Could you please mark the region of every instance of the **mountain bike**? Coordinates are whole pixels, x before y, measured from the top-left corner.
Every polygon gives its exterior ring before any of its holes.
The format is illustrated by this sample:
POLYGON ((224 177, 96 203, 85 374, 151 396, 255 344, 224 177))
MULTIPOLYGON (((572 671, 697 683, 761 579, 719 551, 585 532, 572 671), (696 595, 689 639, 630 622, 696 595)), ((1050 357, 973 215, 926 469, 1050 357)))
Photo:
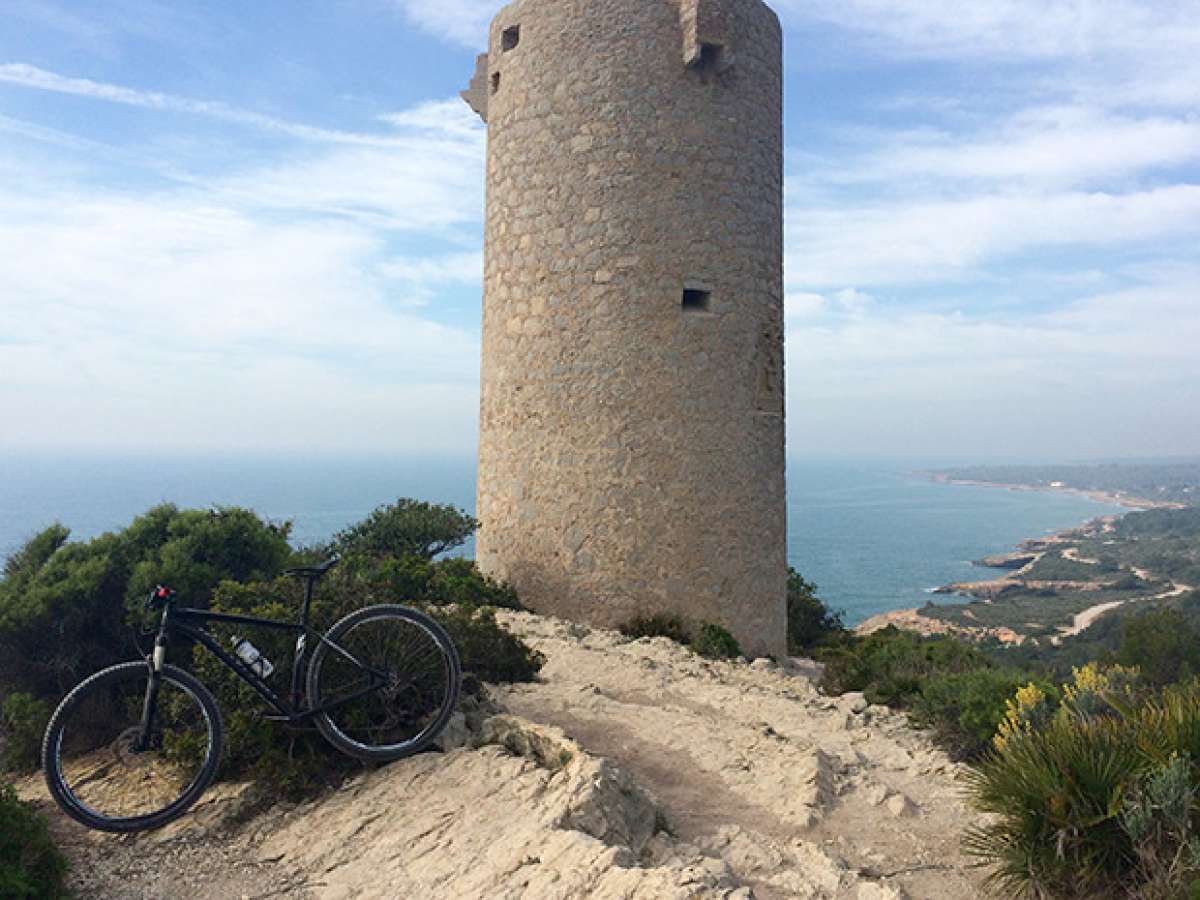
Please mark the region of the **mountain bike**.
POLYGON ((304 599, 299 621, 289 622, 175 606, 175 591, 159 585, 146 601, 146 609, 163 611, 152 651, 146 659, 114 665, 90 676, 68 693, 51 717, 42 743, 43 770, 51 795, 67 815, 96 830, 127 833, 161 827, 184 814, 211 784, 220 763, 224 730, 221 713, 211 692, 192 673, 166 662, 168 646, 184 637, 205 648, 253 689, 274 712, 265 718, 294 725, 314 724, 324 738, 341 752, 366 761, 385 762, 411 755, 427 747, 444 728, 457 703, 461 674, 458 652, 442 627, 424 613, 399 605, 374 605, 351 612, 322 634, 308 626, 314 584, 338 562, 336 555, 321 565, 291 568, 285 574, 305 581, 304 599), (210 622, 294 632, 297 636, 290 689, 285 700, 268 682, 274 668, 248 641, 237 639, 231 653, 204 627, 210 622))

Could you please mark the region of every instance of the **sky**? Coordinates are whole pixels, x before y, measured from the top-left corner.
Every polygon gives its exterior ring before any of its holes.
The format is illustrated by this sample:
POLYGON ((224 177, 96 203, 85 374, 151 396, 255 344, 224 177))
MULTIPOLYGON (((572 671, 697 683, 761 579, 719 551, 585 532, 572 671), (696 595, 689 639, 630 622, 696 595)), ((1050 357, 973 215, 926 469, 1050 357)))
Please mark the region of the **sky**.
MULTIPOLYGON (((456 95, 467 83, 498 3, 487 0, 333 0, 318 4, 260 0, 0 0, 0 451, 107 450, 448 454, 474 453, 478 402, 485 128, 456 95)), ((933 457, 960 462, 1200 454, 1200 12, 1194 0, 984 0, 775 0, 785 39, 785 304, 788 455, 933 457)))

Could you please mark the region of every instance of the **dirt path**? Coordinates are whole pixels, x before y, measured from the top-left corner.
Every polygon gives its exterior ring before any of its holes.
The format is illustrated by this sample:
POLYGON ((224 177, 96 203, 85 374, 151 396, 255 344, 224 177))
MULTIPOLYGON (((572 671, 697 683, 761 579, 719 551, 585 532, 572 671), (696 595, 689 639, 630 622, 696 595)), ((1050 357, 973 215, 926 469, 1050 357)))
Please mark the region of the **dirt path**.
MULTIPOLYGON (((1075 615, 1072 626, 1062 628, 1056 637, 1055 644, 1063 637, 1077 635, 1092 625, 1096 620, 1107 612, 1129 602, 1137 602, 1141 600, 1157 600, 1178 596, 1193 590, 1192 586, 1172 581, 1167 582, 1172 586, 1165 591, 1148 597, 1107 602, 1090 607, 1075 615)), ((1147 570, 1132 566, 1133 574, 1145 581, 1160 580, 1147 570)), ((1065 550, 1062 556, 1084 563, 1096 563, 1099 561, 1075 556, 1068 557, 1065 550)))
MULTIPOLYGON (((960 900, 980 896, 978 873, 968 869, 959 849, 960 832, 973 817, 961 803, 956 766, 901 718, 854 695, 826 699, 813 688, 811 662, 708 662, 666 639, 636 640, 550 618, 502 613, 503 622, 547 654, 547 664, 537 684, 493 688, 494 705, 453 721, 448 752, 423 754, 362 775, 309 803, 255 814, 245 786, 223 785, 209 792, 195 811, 161 832, 125 837, 96 834, 66 821, 40 792, 56 833, 75 864, 73 884, 79 896, 104 900, 283 897, 357 900, 404 897, 505 898, 621 898, 625 900, 773 900, 960 900)), ((28 797, 40 794, 35 779, 21 788, 28 797)))
POLYGON ((306 899, 315 896, 304 886, 308 877, 259 858, 247 833, 237 825, 249 795, 245 785, 220 784, 211 789, 187 817, 157 832, 138 835, 113 835, 92 831, 64 815, 52 801, 39 775, 21 780, 16 786, 23 798, 32 800, 46 817, 56 841, 72 864, 67 883, 77 897, 93 900, 262 900, 271 897, 306 899))
POLYGON ((1103 614, 1122 605, 1125 601, 1119 600, 1099 604, 1088 608, 1074 616, 1072 625, 1060 629, 1060 636, 1066 637, 1078 634, 1092 625, 1103 614))
POLYGON ((965 898, 977 895, 976 880, 967 871, 957 846, 962 824, 968 817, 953 778, 956 767, 905 724, 903 718, 852 695, 836 700, 820 696, 806 677, 762 661, 753 664, 709 663, 661 638, 624 643, 609 632, 589 632, 554 620, 515 615, 507 622, 548 656, 544 682, 507 688, 499 694, 500 703, 520 716, 560 727, 590 750, 618 762, 659 801, 678 837, 724 858, 758 897, 824 896, 791 875, 803 860, 823 857, 864 877, 884 875, 914 898, 965 898))
POLYGON ((1062 558, 1083 564, 1094 565, 1099 565, 1098 559, 1079 556, 1078 547, 1072 546, 1064 549, 1061 554, 1062 558))

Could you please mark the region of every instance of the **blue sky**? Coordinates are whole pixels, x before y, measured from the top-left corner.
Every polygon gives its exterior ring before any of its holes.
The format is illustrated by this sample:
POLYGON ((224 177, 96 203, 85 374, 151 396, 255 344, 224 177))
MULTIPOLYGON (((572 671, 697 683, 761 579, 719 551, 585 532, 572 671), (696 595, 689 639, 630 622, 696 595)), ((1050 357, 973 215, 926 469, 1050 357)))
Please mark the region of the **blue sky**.
MULTIPOLYGON (((71 448, 472 453, 477 416, 484 129, 459 99, 498 3, 469 0, 332 0, 326 4, 109 0, 4 0, 0 68, 0 449, 71 448)), ((869 455, 1049 459, 1200 454, 1200 16, 1193 2, 1002 0, 972 4, 910 0, 778 0, 785 31, 786 260, 789 451, 796 456, 869 455)))

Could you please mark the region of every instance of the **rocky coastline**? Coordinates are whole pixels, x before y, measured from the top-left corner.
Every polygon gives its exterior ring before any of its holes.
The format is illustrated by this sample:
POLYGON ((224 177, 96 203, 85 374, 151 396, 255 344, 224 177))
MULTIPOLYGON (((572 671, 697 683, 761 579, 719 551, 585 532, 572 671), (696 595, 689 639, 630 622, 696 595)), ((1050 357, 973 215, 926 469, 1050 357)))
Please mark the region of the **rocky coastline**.
MULTIPOLYGON (((1110 531, 1123 514, 1111 514, 1093 518, 1080 525, 1062 529, 1044 537, 1024 539, 1012 551, 988 555, 974 562, 976 566, 1004 570, 998 578, 948 583, 930 592, 938 595, 956 595, 990 603, 1007 591, 1068 588, 1082 591, 1095 590, 1095 583, 1030 580, 1022 577, 1045 553, 1080 537, 1110 531)), ((952 635, 974 641, 993 638, 1003 643, 1021 643, 1025 637, 1014 629, 1004 626, 972 626, 952 623, 922 614, 921 608, 904 608, 874 615, 855 626, 855 633, 864 635, 892 626, 927 636, 952 635)), ((1166 508, 1175 509, 1183 508, 1183 504, 1130 495, 1120 491, 1086 490, 1060 485, 1002 483, 951 477, 941 473, 925 473, 936 483, 1052 493, 1065 493, 1123 507, 1131 511, 1166 508)), ((1084 615, 1085 627, 1096 617, 1084 615)))

